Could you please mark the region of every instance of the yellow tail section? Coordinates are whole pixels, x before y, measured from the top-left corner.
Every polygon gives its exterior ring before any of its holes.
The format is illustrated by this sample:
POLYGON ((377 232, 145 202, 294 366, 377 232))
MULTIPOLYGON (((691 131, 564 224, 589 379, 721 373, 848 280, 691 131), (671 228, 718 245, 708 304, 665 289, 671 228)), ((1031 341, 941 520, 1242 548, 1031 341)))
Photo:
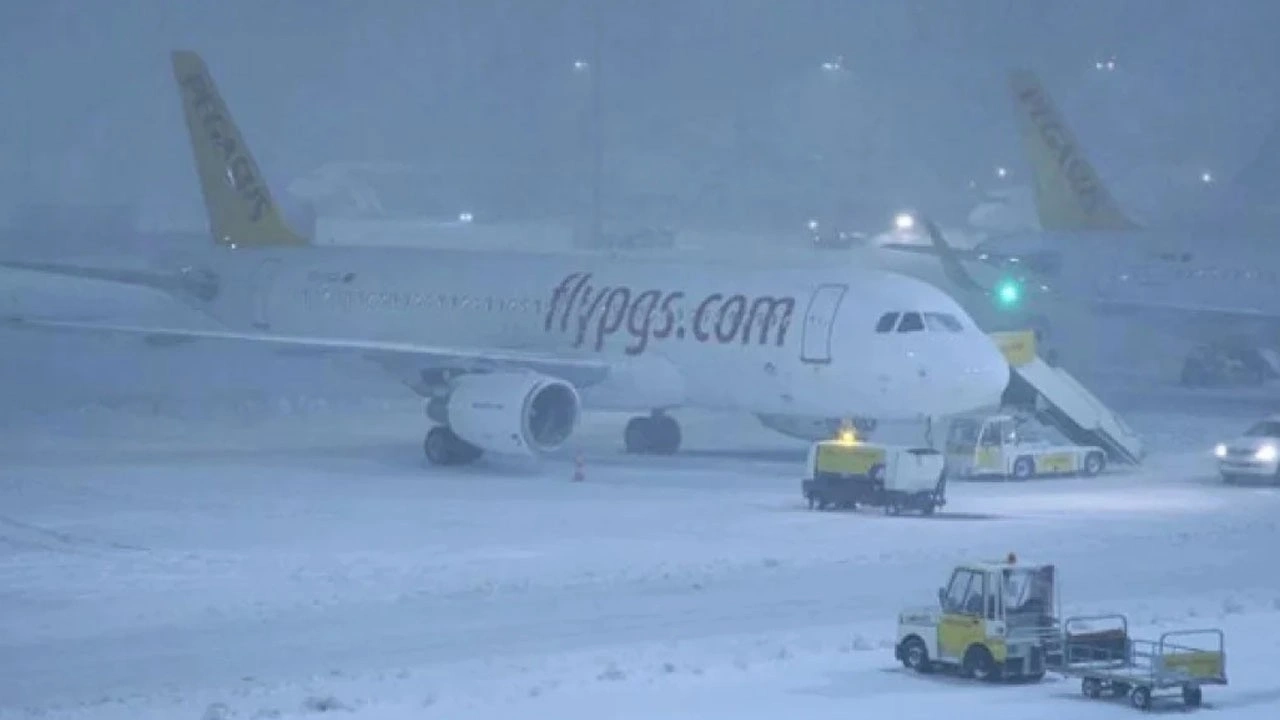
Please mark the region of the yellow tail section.
POLYGON ((192 51, 175 51, 172 55, 174 76, 179 88, 197 170, 213 236, 217 244, 234 247, 301 246, 308 244, 307 240, 290 229, 284 222, 262 175, 202 59, 192 51))
POLYGON ((1035 74, 1020 69, 1010 74, 1010 86, 1025 147, 1034 171, 1036 205, 1041 226, 1045 231, 1116 231, 1137 229, 1139 225, 1131 220, 1120 208, 1086 157, 1035 74))

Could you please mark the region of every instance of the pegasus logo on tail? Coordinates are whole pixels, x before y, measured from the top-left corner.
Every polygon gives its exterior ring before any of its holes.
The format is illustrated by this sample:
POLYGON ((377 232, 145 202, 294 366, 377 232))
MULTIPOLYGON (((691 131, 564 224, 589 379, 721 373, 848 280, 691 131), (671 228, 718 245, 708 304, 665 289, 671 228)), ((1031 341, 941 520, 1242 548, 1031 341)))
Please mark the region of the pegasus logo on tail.
POLYGON ((272 208, 272 202, 256 174, 253 163, 238 142, 210 80, 201 73, 192 72, 182 75, 179 82, 185 93, 210 145, 217 150, 225 167, 228 184, 250 207, 250 219, 254 222, 261 220, 272 208))
POLYGON ((1024 142, 1034 170, 1037 209, 1041 226, 1046 231, 1120 231, 1134 229, 1138 227, 1118 206, 1062 119, 1057 109, 1035 75, 1027 71, 1015 71, 1010 75, 1009 82, 1022 128, 1024 142))
POLYGON ((1086 212, 1093 214, 1105 201, 1100 181, 1087 160, 1083 158, 1076 143, 1059 119, 1051 102, 1037 86, 1023 87, 1017 94, 1018 101, 1022 105, 1046 148, 1052 155, 1058 169, 1086 212))

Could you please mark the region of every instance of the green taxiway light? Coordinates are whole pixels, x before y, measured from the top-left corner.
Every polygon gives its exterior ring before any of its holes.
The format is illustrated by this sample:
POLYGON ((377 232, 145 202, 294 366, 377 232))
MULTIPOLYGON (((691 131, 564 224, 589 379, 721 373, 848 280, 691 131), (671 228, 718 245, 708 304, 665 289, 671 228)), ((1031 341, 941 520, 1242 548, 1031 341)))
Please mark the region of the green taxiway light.
POLYGON ((1002 280, 996 289, 996 298, 1000 305, 1007 307, 1018 304, 1021 298, 1022 292, 1020 285, 1016 281, 1010 280, 1002 280))

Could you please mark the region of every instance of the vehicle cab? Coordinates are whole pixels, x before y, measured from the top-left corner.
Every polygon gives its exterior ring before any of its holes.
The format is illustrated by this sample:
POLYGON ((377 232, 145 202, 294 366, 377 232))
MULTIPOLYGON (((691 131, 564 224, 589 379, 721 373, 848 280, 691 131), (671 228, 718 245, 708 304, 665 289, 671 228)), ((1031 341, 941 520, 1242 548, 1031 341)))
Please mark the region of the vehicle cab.
POLYGON ((1214 449, 1221 475, 1227 483, 1242 477, 1267 478, 1280 483, 1280 415, 1273 415, 1254 424, 1241 435, 1225 443, 1218 444, 1214 449))
POLYGON ((947 473, 949 477, 972 478, 985 477, 1027 479, 1035 476, 1074 474, 1094 476, 1105 468, 1106 454, 1102 447, 1058 443, 1051 440, 1046 429, 1027 418, 1006 414, 985 417, 957 417, 951 421, 946 444, 947 473))
POLYGON ((1021 564, 1011 553, 1006 561, 963 564, 954 568, 946 584, 938 590, 938 605, 904 610, 899 616, 895 656, 908 668, 923 673, 940 667, 960 670, 966 676, 982 680, 1005 678, 1040 679, 1060 651, 1059 619, 1054 565, 1021 564))

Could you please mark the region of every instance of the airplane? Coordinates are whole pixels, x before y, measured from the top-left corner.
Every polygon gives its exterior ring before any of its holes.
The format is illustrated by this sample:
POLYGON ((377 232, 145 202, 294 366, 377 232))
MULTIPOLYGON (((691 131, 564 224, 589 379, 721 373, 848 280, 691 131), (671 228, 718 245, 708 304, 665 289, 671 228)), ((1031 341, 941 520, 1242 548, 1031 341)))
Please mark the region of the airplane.
POLYGON ((425 399, 431 427, 422 446, 430 464, 470 463, 486 453, 537 458, 567 445, 585 409, 642 411, 625 428, 624 443, 628 452, 671 454, 681 445, 681 428, 668 410, 686 407, 743 411, 760 416, 930 418, 996 406, 1011 376, 1007 360, 954 299, 925 282, 892 273, 858 268, 757 269, 686 262, 629 259, 625 264, 580 254, 492 253, 398 247, 315 246, 287 226, 204 61, 192 51, 174 51, 171 58, 214 241, 189 265, 173 272, 7 261, 0 264, 15 269, 123 283, 164 292, 218 320, 217 329, 151 326, 30 316, 10 318, 10 327, 137 335, 153 339, 228 341, 318 353, 342 353, 371 360, 425 399))
POLYGON ((970 249, 951 248, 942 237, 934 237, 933 247, 913 249, 942 257, 959 276, 975 263, 1010 273, 1027 292, 1036 291, 1047 301, 1084 308, 1095 316, 1125 314, 1187 346, 1183 374, 1200 361, 1197 347, 1235 348, 1243 335, 1262 345, 1275 339, 1280 327, 1280 258, 1269 239, 1235 235, 1226 229, 1210 233, 1202 227, 1149 227, 1133 219, 1120 206, 1085 155, 1035 73, 1017 69, 1009 75, 1009 86, 1019 121, 1022 138, 1033 169, 1035 204, 1041 230, 983 242, 970 249))

